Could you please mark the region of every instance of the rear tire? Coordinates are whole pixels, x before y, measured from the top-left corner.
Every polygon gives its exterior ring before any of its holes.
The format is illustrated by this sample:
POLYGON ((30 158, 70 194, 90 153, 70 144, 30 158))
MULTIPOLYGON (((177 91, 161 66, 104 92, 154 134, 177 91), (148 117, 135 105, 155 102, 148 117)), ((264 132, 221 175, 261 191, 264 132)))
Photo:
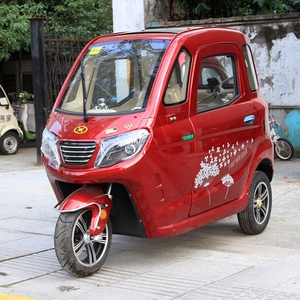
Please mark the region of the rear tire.
POLYGON ((19 147, 19 139, 18 135, 14 132, 10 131, 7 131, 0 139, 0 148, 1 152, 5 155, 14 154, 18 151, 19 147))
POLYGON ((61 213, 57 221, 54 236, 54 244, 57 258, 63 268, 69 273, 77 277, 84 277, 92 274, 99 270, 106 260, 110 249, 112 237, 112 226, 109 218, 103 233, 92 237, 89 231, 91 220, 91 210, 86 209, 70 213, 61 213))
POLYGON ((245 210, 237 214, 240 227, 245 233, 254 235, 259 234, 264 231, 269 221, 270 216, 271 212, 272 202, 272 195, 270 183, 269 179, 266 174, 260 171, 255 172, 251 183, 248 201, 248 205, 245 210))
POLYGON ((275 147, 274 149, 277 156, 282 160, 289 160, 293 157, 294 153, 294 149, 293 146, 290 141, 284 138, 278 138, 277 142, 277 146, 275 143, 275 147))

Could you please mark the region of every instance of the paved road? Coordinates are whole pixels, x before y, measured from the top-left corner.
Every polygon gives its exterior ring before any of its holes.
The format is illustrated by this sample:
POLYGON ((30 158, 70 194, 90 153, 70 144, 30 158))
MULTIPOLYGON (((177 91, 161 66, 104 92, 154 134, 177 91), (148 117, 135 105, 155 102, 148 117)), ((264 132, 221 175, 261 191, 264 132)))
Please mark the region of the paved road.
POLYGON ((0 156, 0 201, 1 209, 0 232, 0 299, 14 299, 11 295, 19 295, 39 299, 83 299, 87 297, 91 299, 126 299, 164 300, 177 299, 181 300, 204 299, 300 299, 300 254, 299 247, 300 233, 300 160, 296 158, 289 162, 275 161, 275 177, 272 184, 273 194, 273 209, 270 222, 265 232, 257 236, 247 236, 240 231, 236 215, 180 236, 163 239, 143 239, 124 236, 114 236, 109 258, 101 270, 91 277, 80 279, 71 276, 61 269, 53 249, 53 234, 57 213, 53 208, 56 202, 42 166, 36 166, 36 152, 34 148, 23 148, 14 156, 0 156))

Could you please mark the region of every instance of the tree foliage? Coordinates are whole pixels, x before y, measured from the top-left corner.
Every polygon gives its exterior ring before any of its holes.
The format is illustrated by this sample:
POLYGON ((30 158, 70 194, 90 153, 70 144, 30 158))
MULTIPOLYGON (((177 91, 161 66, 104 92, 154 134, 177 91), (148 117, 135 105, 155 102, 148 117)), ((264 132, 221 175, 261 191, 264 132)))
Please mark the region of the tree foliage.
POLYGON ((0 61, 9 59, 12 53, 22 50, 29 50, 30 46, 30 24, 29 19, 33 17, 44 17, 47 21, 47 27, 50 32, 59 36, 66 35, 70 38, 80 36, 89 39, 97 35, 112 31, 112 5, 111 0, 27 0, 2 0, 0 6, 0 61))
POLYGON ((204 0, 200 1, 196 0, 173 0, 173 6, 177 8, 177 10, 170 19, 176 20, 180 19, 193 20, 209 18, 223 18, 235 16, 255 15, 264 14, 299 12, 300 10, 300 0, 230 0, 226 1, 214 0, 204 0))

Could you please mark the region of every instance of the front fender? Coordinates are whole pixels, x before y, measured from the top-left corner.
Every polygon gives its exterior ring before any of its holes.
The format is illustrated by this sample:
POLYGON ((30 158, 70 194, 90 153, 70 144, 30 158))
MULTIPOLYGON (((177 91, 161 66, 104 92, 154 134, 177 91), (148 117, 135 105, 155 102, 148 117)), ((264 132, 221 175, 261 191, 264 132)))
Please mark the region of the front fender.
POLYGON ((0 126, 0 137, 4 135, 6 132, 11 131, 16 132, 18 135, 20 140, 24 139, 23 138, 23 133, 21 129, 19 129, 21 128, 10 124, 6 125, 4 125, 2 126, 4 127, 0 126))
POLYGON ((98 186, 85 186, 75 191, 62 201, 58 203, 55 207, 58 211, 62 213, 69 212, 74 212, 85 208, 89 208, 92 212, 92 217, 90 227, 90 231, 91 235, 98 235, 102 233, 106 225, 110 212, 112 204, 112 196, 104 193, 102 189, 98 186))

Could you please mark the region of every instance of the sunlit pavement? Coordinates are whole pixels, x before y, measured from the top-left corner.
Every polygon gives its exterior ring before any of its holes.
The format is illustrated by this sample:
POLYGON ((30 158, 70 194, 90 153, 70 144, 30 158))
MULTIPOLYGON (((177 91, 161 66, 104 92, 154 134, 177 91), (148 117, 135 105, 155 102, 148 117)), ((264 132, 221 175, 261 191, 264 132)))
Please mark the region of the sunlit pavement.
POLYGON ((183 300, 204 299, 300 299, 300 254, 299 250, 300 206, 300 160, 296 158, 289 162, 275 161, 275 175, 272 183, 273 195, 273 207, 271 219, 265 232, 257 236, 244 235, 239 228, 236 215, 218 222, 176 237, 161 239, 144 239, 115 235, 108 260, 99 272, 87 278, 74 278, 63 270, 57 261, 53 247, 53 232, 58 214, 53 208, 56 202, 55 197, 47 179, 43 166, 36 164, 36 148, 21 148, 16 155, 8 156, 0 155, 0 180, 1 184, 0 203, 1 209, 0 232, 0 300, 33 299, 77 299, 81 298, 100 299, 136 299, 157 300, 178 299, 183 300))
POLYGON ((22 296, 15 295, 1 294, 0 295, 0 300, 33 300, 36 298, 30 298, 22 296))

